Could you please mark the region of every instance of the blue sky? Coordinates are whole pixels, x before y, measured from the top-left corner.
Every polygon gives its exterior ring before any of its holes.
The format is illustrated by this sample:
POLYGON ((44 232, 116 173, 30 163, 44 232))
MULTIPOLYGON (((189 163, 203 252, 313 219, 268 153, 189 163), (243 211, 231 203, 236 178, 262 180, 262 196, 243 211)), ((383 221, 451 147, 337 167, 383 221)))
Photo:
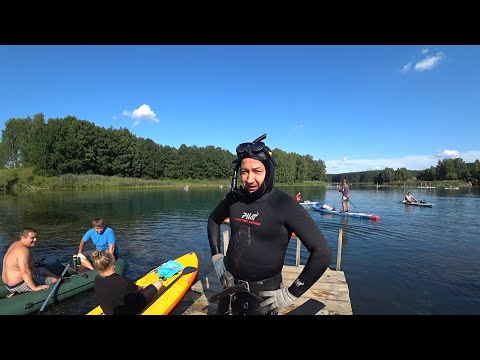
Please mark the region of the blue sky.
POLYGON ((402 167, 412 170, 421 170, 436 165, 439 160, 451 157, 461 157, 468 163, 480 158, 480 46, 408 45, 227 45, 130 45, 54 45, 18 46, 2 45, 0 49, 0 131, 9 118, 33 117, 37 113, 43 113, 46 119, 71 115, 103 127, 126 128, 138 137, 149 138, 159 144, 177 147, 181 145, 216 146, 235 152, 237 143, 250 141, 267 132, 266 145, 326 161, 327 173, 336 173, 402 167))

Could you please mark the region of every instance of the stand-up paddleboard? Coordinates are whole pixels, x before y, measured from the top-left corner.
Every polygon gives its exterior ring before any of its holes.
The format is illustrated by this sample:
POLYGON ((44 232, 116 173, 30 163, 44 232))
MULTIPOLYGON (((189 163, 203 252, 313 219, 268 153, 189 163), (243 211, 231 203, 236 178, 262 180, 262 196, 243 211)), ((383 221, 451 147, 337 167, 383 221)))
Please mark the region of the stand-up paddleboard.
MULTIPOLYGON (((182 265, 184 267, 169 278, 164 279, 162 287, 149 304, 140 314, 143 315, 168 315, 179 302, 191 287, 196 278, 198 271, 198 258, 195 252, 191 252, 173 260, 175 262, 182 265)), ((155 281, 159 280, 159 270, 163 264, 161 264, 136 281, 135 283, 140 286, 147 286, 155 281)), ((86 315, 104 315, 100 306, 97 306, 86 315)))
POLYGON ((433 203, 429 203, 422 200, 423 201, 415 202, 408 202, 405 200, 400 200, 402 201, 397 201, 407 205, 419 206, 428 207, 433 207, 434 204, 433 203))
POLYGON ((318 206, 319 204, 319 202, 311 201, 307 201, 309 200, 302 202, 298 203, 303 206, 305 208, 312 208, 314 206, 318 206))
POLYGON ((342 216, 347 217, 351 217, 362 218, 374 221, 378 221, 380 220, 380 216, 368 213, 354 212, 343 212, 332 209, 325 208, 317 206, 313 206, 313 211, 318 211, 324 214, 329 214, 342 216))

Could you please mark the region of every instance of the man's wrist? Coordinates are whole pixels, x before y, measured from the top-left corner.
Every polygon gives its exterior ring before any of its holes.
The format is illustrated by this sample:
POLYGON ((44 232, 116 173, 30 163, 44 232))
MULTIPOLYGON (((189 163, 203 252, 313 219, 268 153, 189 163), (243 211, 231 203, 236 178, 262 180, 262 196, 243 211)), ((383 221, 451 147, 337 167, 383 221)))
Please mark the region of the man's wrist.
POLYGON ((302 294, 303 292, 298 289, 298 287, 293 285, 288 288, 287 290, 294 298, 295 296, 295 300, 299 298, 302 294))

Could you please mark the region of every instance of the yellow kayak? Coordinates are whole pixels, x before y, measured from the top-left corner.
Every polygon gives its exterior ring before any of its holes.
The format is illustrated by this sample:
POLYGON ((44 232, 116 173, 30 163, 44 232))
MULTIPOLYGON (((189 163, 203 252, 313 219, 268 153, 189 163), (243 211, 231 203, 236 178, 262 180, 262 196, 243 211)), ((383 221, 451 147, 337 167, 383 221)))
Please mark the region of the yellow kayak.
MULTIPOLYGON (((140 315, 168 315, 183 297, 193 284, 197 276, 198 270, 198 258, 195 252, 191 252, 173 260, 182 265, 183 269, 169 278, 163 281, 162 287, 157 293, 150 303, 143 311, 140 315)), ((146 274, 135 282, 137 285, 145 287, 159 279, 158 271, 161 265, 146 274)), ((100 306, 98 306, 86 314, 88 315, 104 315, 100 306)))

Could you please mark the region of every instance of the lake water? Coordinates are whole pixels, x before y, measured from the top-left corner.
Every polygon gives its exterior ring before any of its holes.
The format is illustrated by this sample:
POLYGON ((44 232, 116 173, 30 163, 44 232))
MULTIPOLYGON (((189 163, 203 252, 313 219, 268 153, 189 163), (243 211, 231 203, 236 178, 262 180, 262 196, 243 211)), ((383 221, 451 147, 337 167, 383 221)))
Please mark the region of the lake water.
MULTIPOLYGON (((347 279, 354 314, 480 314, 480 238, 480 188, 462 188, 458 190, 432 189, 409 189, 416 198, 434 203, 433 208, 406 206, 397 202, 404 198, 405 189, 351 186, 351 211, 369 212, 380 216, 380 221, 324 215, 308 210, 329 242, 333 252, 330 268, 335 269, 339 228, 343 228, 343 242, 341 268, 347 279)), ((38 243, 32 250, 37 258, 53 259, 68 257, 76 253, 80 239, 89 228, 92 217, 102 216, 115 232, 121 256, 127 260, 125 275, 132 279, 136 279, 155 266, 194 250, 200 259, 199 277, 203 276, 212 269, 206 226, 209 214, 229 189, 221 188, 159 189, 135 189, 84 191, 47 191, 27 193, 17 197, 0 195, 0 262, 9 245, 18 238, 19 231, 26 225, 38 230, 38 243)), ((46 314, 84 314, 96 305, 94 293, 92 289, 44 310, 46 314)), ((291 195, 302 192, 302 198, 341 208, 339 192, 334 188, 293 186, 280 188, 291 195)), ((291 241, 286 259, 286 265, 295 265, 295 241, 291 241)), ((302 247, 301 262, 306 263, 308 252, 302 247)))

